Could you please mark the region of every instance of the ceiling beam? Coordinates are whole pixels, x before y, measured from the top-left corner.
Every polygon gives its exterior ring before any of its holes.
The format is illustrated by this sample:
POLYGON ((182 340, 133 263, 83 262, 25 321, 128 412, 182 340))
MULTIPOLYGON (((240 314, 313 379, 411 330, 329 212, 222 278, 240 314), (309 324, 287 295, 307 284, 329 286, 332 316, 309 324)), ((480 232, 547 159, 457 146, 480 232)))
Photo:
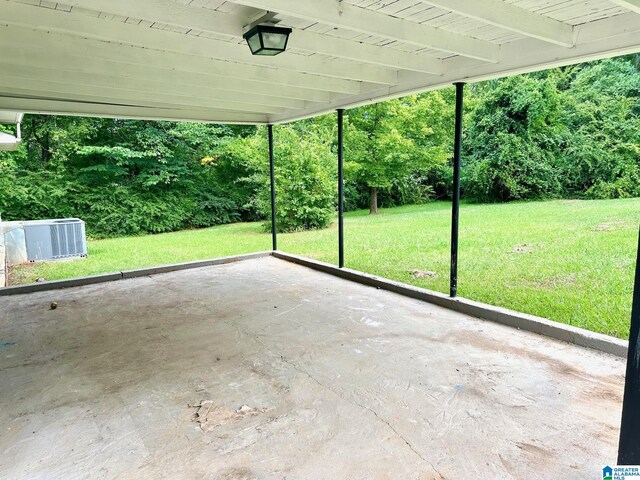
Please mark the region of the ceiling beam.
POLYGON ((622 55, 640 52, 640 26, 637 15, 631 12, 576 26, 576 33, 579 40, 574 48, 570 49, 556 45, 547 45, 542 48, 538 39, 528 38, 502 45, 503 57, 499 65, 469 60, 462 57, 454 57, 445 61, 446 73, 433 82, 414 72, 405 72, 400 77, 400 84, 396 87, 380 89, 357 95, 339 96, 328 104, 314 105, 302 112, 297 111, 270 117, 272 123, 284 123, 313 117, 331 112, 339 108, 352 108, 413 94, 449 87, 456 82, 472 83, 516 75, 622 55))
POLYGON ((492 25, 514 32, 561 46, 570 47, 574 45, 573 26, 513 5, 500 0, 419 0, 425 3, 492 25))
POLYGON ((75 116, 87 116, 101 118, 122 118, 147 120, 185 121, 215 123, 240 124, 259 124, 268 123, 269 116, 262 114, 254 114, 208 109, 176 109, 129 106, 91 102, 71 102, 48 99, 18 98, 7 96, 0 96, 0 110, 15 111, 34 114, 68 115, 75 116))
POLYGON ((168 108, 213 109, 235 112, 271 114, 281 114, 285 112, 285 108, 258 105, 220 99, 215 100, 165 94, 137 92, 116 88, 105 88, 82 85, 67 85, 60 83, 30 79, 28 80, 3 75, 0 79, 0 95, 16 97, 23 97, 54 98, 61 101, 79 101, 101 103, 111 103, 123 105, 133 105, 168 108))
POLYGON ((640 0, 610 0, 614 3, 618 5, 628 9, 636 13, 640 14, 640 0))
POLYGON ((54 80, 65 78, 69 83, 92 84, 101 84, 111 81, 110 85, 121 84, 144 85, 146 89, 167 89, 200 90, 240 95, 259 96, 291 106, 306 102, 328 102, 331 96, 318 91, 301 90, 296 96, 286 93, 286 89, 262 83, 246 81, 239 79, 230 80, 225 78, 194 75, 187 72, 178 72, 171 70, 114 63, 93 59, 84 59, 80 57, 60 56, 43 52, 24 50, 18 45, 15 50, 0 41, 0 70, 16 76, 54 80), (87 63, 93 63, 87 68, 68 66, 71 62, 79 64, 84 60, 83 67, 87 67, 87 63))
POLYGON ((168 82, 166 78, 151 77, 145 80, 129 79, 107 74, 98 75, 56 70, 38 67, 25 67, 11 63, 3 55, 0 59, 0 69, 4 72, 0 77, 0 85, 11 86, 9 79, 15 82, 15 86, 23 88, 32 88, 26 86, 29 82, 36 81, 53 82, 73 89, 81 86, 120 90, 145 94, 170 95, 174 97, 183 97, 200 102, 220 100, 238 102, 245 104, 266 106, 297 109, 306 107, 306 102, 301 100, 272 97, 248 92, 238 92, 198 85, 194 86, 185 84, 168 82))
POLYGON ((252 55, 244 42, 241 44, 190 35, 154 28, 147 28, 112 20, 31 5, 21 4, 6 0, 2 2, 2 24, 32 27, 47 31, 52 30, 70 35, 122 43, 157 50, 208 58, 214 58, 246 64, 345 79, 389 85, 397 83, 397 74, 394 70, 356 63, 324 59, 314 55, 308 56, 291 54, 268 57, 252 55))
POLYGON ((181 74, 189 75, 190 81, 217 82, 225 82, 230 85, 242 85, 242 81, 257 82, 284 94, 299 98, 317 101, 325 101, 324 96, 332 92, 349 94, 360 93, 362 88, 361 83, 355 81, 302 73, 284 71, 271 68, 262 68, 231 62, 160 51, 77 37, 51 32, 47 32, 12 26, 3 26, 0 21, 0 44, 11 47, 1 53, 8 56, 21 53, 23 57, 22 61, 29 65, 42 61, 51 68, 97 73, 108 71, 115 75, 129 76, 133 71, 147 79, 154 72, 161 74, 171 71, 181 74))
POLYGON ((499 46, 489 42, 411 21, 398 18, 342 2, 320 2, 316 0, 230 0, 235 3, 325 24, 367 34, 380 36, 422 47, 435 49, 489 62, 496 62, 499 58, 499 46))
MULTIPOLYGON (((238 16, 204 8, 181 4, 173 0, 111 0, 107 3, 103 0, 65 0, 64 4, 122 16, 143 19, 178 27, 225 35, 237 39, 242 38, 243 26, 250 22, 238 16)), ((295 29, 289 41, 289 47, 340 58, 397 69, 409 70, 432 74, 442 74, 442 61, 432 57, 395 50, 304 30, 295 29)))

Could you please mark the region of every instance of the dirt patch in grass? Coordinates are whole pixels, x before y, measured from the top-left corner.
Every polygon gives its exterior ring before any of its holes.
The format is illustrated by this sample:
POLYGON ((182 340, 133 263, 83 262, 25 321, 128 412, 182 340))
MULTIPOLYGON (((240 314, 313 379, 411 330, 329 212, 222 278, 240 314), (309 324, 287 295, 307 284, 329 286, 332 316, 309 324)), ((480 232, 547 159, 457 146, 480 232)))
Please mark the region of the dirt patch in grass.
POLYGON ((628 225, 622 221, 612 221, 610 222, 605 222, 595 226, 592 229, 592 231, 605 232, 614 231, 623 229, 628 225))
POLYGON ((33 282, 32 278, 33 274, 32 272, 34 265, 33 263, 25 263, 27 264, 18 265, 10 267, 8 269, 7 286, 18 285, 25 284, 33 282))
POLYGON ((431 271, 426 271, 415 269, 413 270, 409 270, 408 274, 409 273, 413 279, 421 279, 423 278, 434 279, 438 277, 438 273, 431 271))
POLYGON ((576 284, 577 280, 576 276, 573 272, 568 274, 561 274, 539 280, 531 282, 532 285, 539 288, 551 289, 561 287, 568 286, 576 284))
POLYGON ((511 252, 517 254, 529 254, 533 253, 533 246, 530 244, 525 244, 515 246, 512 250, 511 252))

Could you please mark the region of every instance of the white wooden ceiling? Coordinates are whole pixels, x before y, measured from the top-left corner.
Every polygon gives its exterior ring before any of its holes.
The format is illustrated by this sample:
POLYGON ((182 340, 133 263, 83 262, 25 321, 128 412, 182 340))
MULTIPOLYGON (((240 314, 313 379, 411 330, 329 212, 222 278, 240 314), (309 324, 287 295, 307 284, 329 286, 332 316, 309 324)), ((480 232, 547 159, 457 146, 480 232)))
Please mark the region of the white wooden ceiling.
POLYGON ((179 0, 0 0, 0 110, 27 112, 238 123, 280 123, 407 94, 440 88, 457 81, 470 82, 640 51, 640 0, 179 0), (281 25, 293 27, 288 51, 276 57, 253 57, 242 38, 243 27, 268 12, 276 12, 281 25))

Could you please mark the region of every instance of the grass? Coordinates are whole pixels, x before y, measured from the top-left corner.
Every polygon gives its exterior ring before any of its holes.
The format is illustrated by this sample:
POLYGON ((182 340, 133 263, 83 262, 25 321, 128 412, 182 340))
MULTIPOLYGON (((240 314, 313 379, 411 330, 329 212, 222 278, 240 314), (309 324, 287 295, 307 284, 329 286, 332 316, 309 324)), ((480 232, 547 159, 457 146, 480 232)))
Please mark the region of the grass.
MULTIPOLYGON (((459 296, 524 312, 622 338, 627 338, 630 311, 640 208, 640 199, 598 201, 558 201, 484 205, 464 204, 461 208, 459 271, 459 296)), ((370 216, 364 211, 350 212, 345 219, 345 253, 348 267, 442 292, 448 292, 450 216, 450 203, 435 202, 427 205, 384 209, 376 216, 370 216)), ((12 273, 13 283, 29 283, 40 277, 52 280, 270 249, 270 235, 264 232, 260 223, 241 223, 204 229, 148 236, 90 241, 88 259, 69 262, 55 262, 16 267, 12 273)), ((333 263, 337 262, 337 233, 335 225, 327 230, 279 235, 279 249, 333 263)))

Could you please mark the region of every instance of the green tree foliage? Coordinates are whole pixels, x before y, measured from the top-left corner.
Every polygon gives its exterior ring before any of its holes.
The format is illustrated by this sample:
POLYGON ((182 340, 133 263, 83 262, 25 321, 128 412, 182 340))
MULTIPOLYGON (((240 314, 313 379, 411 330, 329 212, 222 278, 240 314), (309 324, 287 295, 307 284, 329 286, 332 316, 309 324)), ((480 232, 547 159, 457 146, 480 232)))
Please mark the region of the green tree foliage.
MULTIPOLYGON (((288 125, 274 128, 274 143, 277 226, 279 232, 324 228, 330 224, 334 215, 337 195, 336 172, 337 165, 331 147, 335 134, 331 128, 318 122, 301 122, 296 125, 288 125)), ((219 172, 219 177, 235 182, 245 199, 244 207, 254 218, 270 218, 270 189, 267 136, 266 129, 260 127, 254 136, 239 139, 228 144, 221 155, 211 161, 212 167, 219 172)), ((266 221, 265 226, 269 230, 272 224, 266 221)))
POLYGON ((464 194, 478 201, 501 201, 555 197, 615 198, 640 195, 640 77, 632 57, 623 57, 480 84, 472 88, 474 108, 468 115, 465 139, 464 194))
POLYGON ((502 81, 488 82, 473 93, 480 97, 475 109, 469 116, 467 133, 464 144, 465 150, 463 169, 465 174, 465 193, 480 201, 501 201, 534 198, 554 197, 560 194, 561 189, 556 161, 558 154, 558 135, 563 127, 559 124, 560 100, 554 81, 550 78, 539 79, 532 76, 506 78, 502 81))
MULTIPOLYGON (((334 216, 337 200, 337 163, 331 148, 332 137, 329 129, 317 129, 309 122, 299 129, 287 127, 277 129, 278 140, 275 145, 275 157, 278 174, 276 176, 276 207, 278 228, 282 231, 288 231, 325 228, 330 224, 334 216)), ((268 191, 265 189, 264 198, 267 205, 268 191)))
POLYGON ((429 182, 429 173, 445 165, 450 154, 450 135, 452 124, 451 89, 440 92, 412 96, 355 109, 348 112, 346 128, 346 159, 345 168, 349 179, 355 183, 365 185, 369 192, 369 208, 371 213, 376 213, 378 208, 378 192, 381 188, 390 191, 393 187, 400 203, 418 203, 426 200, 435 192, 429 182))
MULTIPOLYGON (((91 236, 117 236, 202 227, 241 220, 268 220, 270 212, 267 142, 265 128, 180 123, 27 115, 23 124, 24 143, 17 152, 0 152, 0 213, 5 220, 79 216, 85 220, 91 236)), ((488 202, 561 197, 611 198, 640 196, 640 76, 636 57, 629 56, 470 85, 466 93, 462 191, 464 197, 477 201, 488 202)), ((453 133, 454 91, 450 88, 345 111, 345 139, 346 209, 367 208, 425 202, 432 198, 450 198, 452 181, 451 161, 453 133)), ((278 224, 280 231, 323 228, 331 222, 336 210, 336 123, 334 114, 275 128, 276 177, 278 224)))
POLYGON ((160 232, 232 222, 240 218, 235 203, 218 190, 213 177, 200 160, 206 154, 219 148, 236 133, 233 129, 219 126, 168 122, 150 122, 60 117, 28 116, 23 128, 24 146, 16 153, 5 153, 0 158, 0 169, 3 173, 0 194, 0 210, 5 220, 78 216, 86 220, 90 235, 105 236, 160 232))
POLYGON ((566 74, 570 79, 570 86, 565 94, 563 123, 568 127, 569 133, 564 151, 560 159, 563 175, 565 194, 572 196, 584 195, 589 198, 614 198, 640 196, 640 75, 632 61, 606 60, 595 64, 569 69, 566 74))

